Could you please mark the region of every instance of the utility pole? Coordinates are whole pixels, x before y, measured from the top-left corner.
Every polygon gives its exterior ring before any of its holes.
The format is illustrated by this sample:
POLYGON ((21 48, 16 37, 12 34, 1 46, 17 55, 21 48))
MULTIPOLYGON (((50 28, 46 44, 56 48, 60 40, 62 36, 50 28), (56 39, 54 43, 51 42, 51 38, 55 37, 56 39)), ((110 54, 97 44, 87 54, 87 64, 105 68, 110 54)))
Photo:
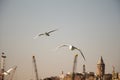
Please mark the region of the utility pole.
MULTIPOLYGON (((1 73, 3 74, 5 70, 4 71, 5 67, 5 59, 6 57, 4 53, 2 53, 1 58, 1 67, 0 65, 1 73)), ((4 80, 4 75, 1 76, 1 80, 4 80)))
POLYGON ((38 75, 37 67, 36 62, 35 56, 33 56, 33 60, 34 68, 35 72, 36 80, 39 80, 38 75))
POLYGON ((74 80, 76 67, 77 65, 77 60, 78 54, 75 54, 73 65, 73 71, 72 76, 72 80, 74 80))

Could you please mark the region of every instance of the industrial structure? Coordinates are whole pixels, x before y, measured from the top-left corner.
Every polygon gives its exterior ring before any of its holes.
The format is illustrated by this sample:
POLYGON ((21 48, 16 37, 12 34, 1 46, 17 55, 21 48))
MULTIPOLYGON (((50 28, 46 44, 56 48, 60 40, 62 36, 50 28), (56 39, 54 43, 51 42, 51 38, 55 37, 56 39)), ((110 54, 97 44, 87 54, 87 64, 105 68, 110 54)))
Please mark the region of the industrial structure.
POLYGON ((72 76, 72 80, 74 80, 76 68, 77 66, 77 60, 78 54, 75 54, 73 65, 73 71, 72 76))
POLYGON ((8 79, 6 80, 13 80, 13 77, 15 73, 17 66, 14 67, 9 69, 6 71, 5 68, 5 61, 6 57, 4 53, 2 53, 0 59, 1 59, 0 62, 0 80, 5 80, 5 76, 8 76, 8 79))
POLYGON ((0 80, 4 80, 4 76, 5 68, 5 59, 6 57, 4 53, 2 53, 1 57, 1 61, 0 66, 1 64, 0 68, 0 72, 1 76, 0 74, 0 80))
POLYGON ((36 80, 39 80, 37 68, 35 56, 33 56, 32 59, 33 59, 33 63, 34 67, 35 75, 36 80))
MULTIPOLYGON (((116 72, 115 70, 115 66, 112 66, 113 70, 111 75, 111 73, 107 73, 106 75, 105 70, 105 64, 103 60, 102 55, 100 58, 97 63, 97 69, 96 73, 92 72, 87 72, 84 63, 83 66, 83 72, 76 72, 77 64, 77 62, 78 54, 75 54, 73 62, 73 68, 72 72, 70 72, 66 74, 63 73, 63 70, 61 76, 54 76, 45 78, 42 80, 120 80, 120 73, 116 72)), ((5 61, 6 57, 4 53, 2 53, 0 57, 0 80, 13 80, 13 78, 15 74, 15 72, 17 68, 17 66, 15 66, 11 68, 6 71, 5 69, 6 65, 5 67, 5 61), (7 78, 5 77, 8 76, 7 78)), ((36 61, 35 56, 32 56, 33 63, 35 75, 35 80, 40 80, 38 74, 36 61)))
POLYGON ((12 68, 12 71, 8 79, 9 80, 13 80, 13 78, 15 74, 15 72, 17 68, 17 66, 16 66, 12 68))
MULTIPOLYGON (((97 63, 97 67, 96 65, 97 69, 96 73, 92 72, 87 72, 84 64, 83 67, 83 72, 78 72, 77 74, 74 70, 74 67, 73 69, 73 73, 71 73, 64 75, 64 79, 62 80, 73 80, 73 76, 74 78, 74 80, 120 80, 120 73, 119 73, 115 71, 115 67, 113 65, 113 70, 111 75, 111 73, 107 73, 106 75, 105 70, 105 64, 103 60, 102 56, 101 56, 97 63), (73 75, 74 72, 74 77, 73 75)), ((75 60, 77 60, 77 56, 75 56, 74 61, 74 65, 75 65, 77 61, 75 60)))

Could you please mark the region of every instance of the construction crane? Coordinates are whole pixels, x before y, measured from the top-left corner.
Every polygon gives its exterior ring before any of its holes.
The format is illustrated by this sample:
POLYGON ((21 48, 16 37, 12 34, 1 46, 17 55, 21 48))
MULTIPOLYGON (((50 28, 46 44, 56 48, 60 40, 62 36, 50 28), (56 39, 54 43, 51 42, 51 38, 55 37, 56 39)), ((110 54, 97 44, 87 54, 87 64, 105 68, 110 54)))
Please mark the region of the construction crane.
POLYGON ((3 75, 0 76, 0 80, 4 80, 4 72, 5 70, 4 71, 5 67, 5 59, 6 57, 4 53, 2 53, 1 58, 1 62, 0 66, 1 64, 0 69, 2 75, 3 73, 3 75))
POLYGON ((5 59, 6 57, 4 53, 2 51, 1 59, 0 63, 1 61, 0 66, 0 80, 4 80, 4 77, 8 75, 10 76, 11 71, 13 71, 12 76, 11 74, 11 79, 8 80, 12 80, 14 74, 17 67, 17 66, 13 68, 10 68, 10 69, 6 71, 5 68, 5 59))
POLYGON ((73 71, 72 76, 72 80, 74 80, 76 68, 77 64, 77 60, 78 54, 75 54, 73 65, 73 71))
POLYGON ((33 58, 34 69, 36 78, 36 80, 39 80, 37 68, 35 56, 31 57, 33 58))
POLYGON ((10 73, 11 75, 8 80, 13 80, 14 75, 17 68, 17 67, 16 65, 13 69, 12 67, 12 73, 10 73))

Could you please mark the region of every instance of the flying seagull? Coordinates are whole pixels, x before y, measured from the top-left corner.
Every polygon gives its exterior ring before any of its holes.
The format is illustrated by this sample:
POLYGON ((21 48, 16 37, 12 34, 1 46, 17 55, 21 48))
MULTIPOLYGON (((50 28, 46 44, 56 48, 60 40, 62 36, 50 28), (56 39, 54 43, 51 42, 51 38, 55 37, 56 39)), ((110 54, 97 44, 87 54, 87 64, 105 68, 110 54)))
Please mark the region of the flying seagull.
POLYGON ((57 47, 59 48, 64 47, 68 47, 71 51, 76 50, 78 50, 81 54, 84 59, 85 60, 86 60, 81 50, 78 48, 74 46, 70 45, 64 45, 57 47))
POLYGON ((50 32, 51 33, 55 31, 57 31, 57 29, 47 32, 43 33, 41 33, 35 36, 34 38, 35 40, 38 36, 47 35, 45 36, 50 36, 50 32))

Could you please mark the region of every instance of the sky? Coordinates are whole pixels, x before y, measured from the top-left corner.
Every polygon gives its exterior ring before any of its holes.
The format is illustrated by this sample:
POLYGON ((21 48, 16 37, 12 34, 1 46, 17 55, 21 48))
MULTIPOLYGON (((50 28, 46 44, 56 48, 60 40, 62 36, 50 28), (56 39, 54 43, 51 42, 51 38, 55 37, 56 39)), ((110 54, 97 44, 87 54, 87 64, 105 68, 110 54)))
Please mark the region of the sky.
POLYGON ((32 79, 34 80, 35 76, 34 75, 34 68, 32 60, 32 58, 33 54, 36 58, 37 67, 39 76, 39 78, 43 78, 51 76, 57 76, 61 74, 61 71, 64 71, 65 74, 72 71, 74 56, 75 54, 79 54, 77 60, 77 68, 76 72, 82 72, 82 67, 84 63, 86 66, 86 71, 89 72, 96 72, 96 65, 98 60, 102 55, 105 65, 105 72, 107 73, 111 73, 112 71, 112 65, 114 65, 117 72, 120 72, 120 63, 119 65, 120 57, 120 1, 118 0, 74 0, 76 1, 70 0, 0 0, 0 53, 4 52, 7 56, 5 64, 6 65, 5 69, 7 70, 12 67, 16 65, 17 67, 16 74, 15 72, 14 80, 28 80, 32 79), (67 48, 61 48, 56 51, 55 48, 60 45, 62 44, 70 44, 80 48, 86 58, 86 62, 81 56, 78 51, 71 51, 67 48), (53 30, 58 28, 58 31, 51 33, 51 36, 47 37, 48 36, 43 36, 36 38, 38 39, 34 39, 32 38, 38 34, 38 33, 42 33, 53 30))

